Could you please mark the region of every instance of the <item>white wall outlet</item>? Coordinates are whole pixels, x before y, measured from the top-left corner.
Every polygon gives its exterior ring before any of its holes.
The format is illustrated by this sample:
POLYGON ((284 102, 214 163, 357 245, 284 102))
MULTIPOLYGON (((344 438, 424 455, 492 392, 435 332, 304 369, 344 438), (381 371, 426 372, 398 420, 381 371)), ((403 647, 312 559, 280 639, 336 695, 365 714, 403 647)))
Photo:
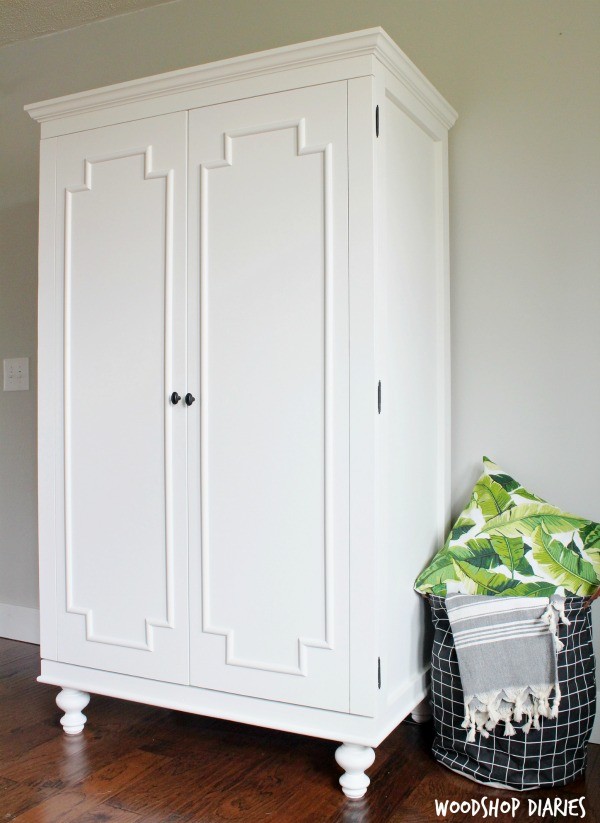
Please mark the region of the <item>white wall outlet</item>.
POLYGON ((29 390, 29 357, 21 358, 5 358, 3 362, 4 368, 4 380, 3 387, 5 391, 10 391, 29 390))

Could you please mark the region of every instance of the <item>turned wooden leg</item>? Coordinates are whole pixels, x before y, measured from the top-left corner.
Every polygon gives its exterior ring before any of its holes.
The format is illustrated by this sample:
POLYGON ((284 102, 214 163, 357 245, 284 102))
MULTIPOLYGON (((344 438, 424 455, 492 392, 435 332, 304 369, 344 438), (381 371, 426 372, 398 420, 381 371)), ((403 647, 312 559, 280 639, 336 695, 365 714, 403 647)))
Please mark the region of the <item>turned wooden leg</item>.
POLYGON ((345 770, 339 781, 345 795, 352 799, 358 799, 364 796, 371 779, 364 773, 373 763, 375 759, 375 753, 373 749, 367 746, 349 743, 344 743, 335 751, 335 758, 339 766, 345 770))
POLYGON ((82 691, 68 688, 64 688, 56 697, 56 702, 59 708, 65 713, 60 721, 66 734, 75 735, 83 731, 87 718, 82 712, 90 700, 90 695, 82 691))
POLYGON ((411 714, 413 720, 417 723, 424 723, 431 719, 432 715, 432 711, 430 702, 428 698, 425 698, 422 702, 417 705, 411 714))

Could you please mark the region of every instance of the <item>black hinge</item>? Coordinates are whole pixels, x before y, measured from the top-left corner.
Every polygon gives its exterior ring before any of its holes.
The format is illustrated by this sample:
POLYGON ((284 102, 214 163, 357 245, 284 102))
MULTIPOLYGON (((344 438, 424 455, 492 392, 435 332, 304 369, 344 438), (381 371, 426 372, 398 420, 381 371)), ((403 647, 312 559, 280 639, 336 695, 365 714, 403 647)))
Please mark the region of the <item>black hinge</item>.
POLYGON ((380 124, 379 111, 379 105, 377 105, 375 111, 375 125, 376 137, 379 137, 380 124))
POLYGON ((378 414, 381 414, 382 398, 382 390, 381 381, 379 381, 378 384, 378 414))
POLYGON ((382 658, 378 657, 378 688, 380 691, 381 687, 381 659, 382 658))

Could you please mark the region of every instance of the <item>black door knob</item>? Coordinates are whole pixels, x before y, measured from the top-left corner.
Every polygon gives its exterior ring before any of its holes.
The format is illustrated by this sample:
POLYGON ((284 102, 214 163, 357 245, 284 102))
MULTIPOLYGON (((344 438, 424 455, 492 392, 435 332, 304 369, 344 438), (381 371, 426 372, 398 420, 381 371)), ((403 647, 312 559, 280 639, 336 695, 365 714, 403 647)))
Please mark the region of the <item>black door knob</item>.
POLYGON ((185 396, 184 401, 185 399, 185 403, 189 406, 191 406, 195 400, 194 396, 192 394, 188 392, 185 396))
POLYGON ((173 392, 170 397, 171 403, 175 406, 181 399, 180 395, 176 392, 173 392))

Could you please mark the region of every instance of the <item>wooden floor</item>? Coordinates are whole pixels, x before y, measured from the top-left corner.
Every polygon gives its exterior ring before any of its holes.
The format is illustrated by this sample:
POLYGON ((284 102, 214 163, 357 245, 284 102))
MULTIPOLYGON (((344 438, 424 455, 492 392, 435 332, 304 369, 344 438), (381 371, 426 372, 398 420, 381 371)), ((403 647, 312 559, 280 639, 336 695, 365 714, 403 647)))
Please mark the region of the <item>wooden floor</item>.
MULTIPOLYGON (((538 815, 529 816, 527 798, 557 797, 571 799, 585 796, 586 821, 600 823, 600 746, 591 746, 587 779, 562 790, 519 794, 489 790, 456 776, 435 763, 430 755, 431 728, 404 723, 378 748, 376 762, 370 771, 372 784, 364 801, 347 801, 336 784, 339 771, 334 761, 335 743, 188 715, 107 698, 93 696, 87 711, 89 719, 84 734, 70 738, 62 732, 54 699, 58 690, 35 682, 39 667, 37 646, 0 639, 0 820, 27 823, 159 823, 243 821, 275 821, 279 823, 360 823, 438 821, 433 801, 516 797, 522 801, 516 816, 500 815, 500 820, 541 820, 538 815)), ((483 820, 482 812, 474 817, 470 811, 446 816, 451 821, 483 820)), ((575 820, 574 816, 554 818, 547 816, 542 819, 575 820)))

